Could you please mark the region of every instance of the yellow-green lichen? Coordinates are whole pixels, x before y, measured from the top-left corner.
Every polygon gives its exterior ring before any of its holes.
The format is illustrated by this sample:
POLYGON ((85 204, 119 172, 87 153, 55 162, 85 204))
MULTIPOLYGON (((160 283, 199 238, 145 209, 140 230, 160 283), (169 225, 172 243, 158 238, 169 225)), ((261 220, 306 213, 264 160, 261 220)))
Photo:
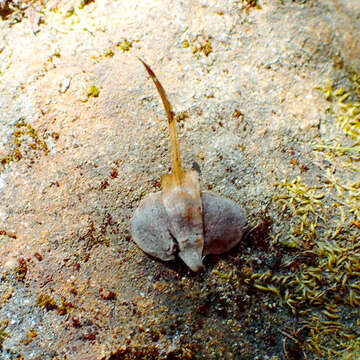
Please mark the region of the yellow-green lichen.
POLYGON ((246 285, 264 293, 274 296, 278 303, 289 308, 298 319, 299 329, 306 328, 310 331, 304 342, 304 352, 311 352, 315 359, 358 359, 357 355, 360 347, 359 329, 360 293, 360 241, 359 237, 360 219, 360 169, 359 165, 360 131, 360 77, 355 71, 350 78, 353 85, 351 89, 334 88, 329 80, 321 89, 327 101, 330 111, 328 128, 332 129, 331 121, 335 121, 334 134, 331 134, 332 143, 327 143, 327 138, 320 138, 315 146, 310 144, 319 172, 317 177, 286 179, 275 184, 274 207, 278 221, 273 225, 272 246, 279 251, 283 248, 292 255, 284 256, 280 268, 260 273, 249 271, 245 273, 236 269, 226 273, 212 272, 222 281, 235 281, 241 286, 246 285))
POLYGON ((74 305, 70 302, 66 301, 66 299, 62 297, 60 306, 57 307, 57 311, 59 315, 65 315, 71 311, 74 307, 74 305))
POLYGON ((2 344, 7 337, 9 337, 9 334, 4 330, 6 329, 8 325, 8 321, 6 320, 1 322, 0 323, 0 351, 2 348, 2 344))
POLYGON ((57 311, 59 315, 66 315, 70 310, 74 308, 74 306, 71 302, 67 302, 65 298, 61 298, 61 303, 59 306, 56 302, 54 298, 47 294, 40 294, 38 298, 37 302, 39 306, 44 308, 48 311, 51 310, 55 310, 57 311))
POLYGON ((58 307, 55 300, 50 296, 46 294, 40 294, 38 298, 37 302, 39 306, 44 308, 48 311, 57 309, 58 307))
POLYGON ((114 49, 110 48, 103 51, 105 52, 101 54, 96 56, 92 56, 92 59, 96 61, 97 62, 99 62, 105 59, 106 58, 110 58, 114 56, 115 54, 114 49))
POLYGON ((105 51, 104 56, 107 57, 113 57, 114 55, 114 51, 111 49, 109 49, 105 51))
POLYGON ((96 0, 82 0, 79 5, 79 9, 82 9, 89 4, 95 1, 96 0))
POLYGON ((186 40, 182 43, 183 48, 190 48, 193 54, 199 56, 201 53, 206 56, 206 57, 210 55, 213 51, 211 44, 211 40, 210 37, 206 38, 201 36, 197 36, 194 40, 190 41, 191 40, 186 40))
POLYGON ((34 329, 29 329, 31 330, 27 333, 27 337, 21 341, 26 345, 30 344, 34 339, 35 338, 39 335, 37 333, 34 329))
POLYGON ((20 119, 15 125, 16 129, 13 134, 13 140, 12 149, 9 154, 0 159, 0 163, 4 168, 12 162, 15 161, 20 161, 21 159, 30 155, 30 151, 33 150, 44 152, 46 156, 49 152, 48 147, 43 137, 41 137, 31 124, 27 123, 24 119, 20 119))
POLYGON ((85 0, 80 3, 78 7, 72 7, 69 9, 54 7, 52 3, 48 6, 45 6, 42 12, 43 14, 43 22, 50 28, 60 33, 81 32, 86 31, 92 34, 97 31, 105 31, 107 24, 111 21, 107 18, 103 17, 96 17, 89 15, 85 6, 94 0, 85 0))
POLYGON ((124 40, 118 42, 116 45, 116 47, 121 49, 123 52, 127 52, 128 51, 132 48, 133 42, 126 39, 122 39, 124 40))
POLYGON ((241 0, 249 7, 251 7, 259 9, 261 8, 260 5, 259 5, 257 0, 241 0))
POLYGON ((349 77, 353 85, 353 89, 348 90, 341 88, 334 89, 332 84, 329 79, 323 87, 318 87, 324 94, 329 103, 329 107, 331 112, 336 119, 338 127, 341 129, 348 138, 354 141, 353 146, 345 146, 341 144, 316 144, 315 147, 320 150, 326 149, 326 150, 343 152, 350 151, 360 152, 360 76, 356 71, 349 77))
POLYGON ((88 98, 91 97, 98 97, 100 92, 100 91, 97 86, 93 85, 91 85, 87 92, 87 96, 88 98))

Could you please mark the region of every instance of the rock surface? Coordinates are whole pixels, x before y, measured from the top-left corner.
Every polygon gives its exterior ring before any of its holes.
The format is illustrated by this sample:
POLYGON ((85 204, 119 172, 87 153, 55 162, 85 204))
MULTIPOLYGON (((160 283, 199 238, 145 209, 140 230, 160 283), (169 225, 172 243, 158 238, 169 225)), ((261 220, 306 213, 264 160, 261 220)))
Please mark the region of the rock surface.
POLYGON ((164 1, 55 1, 11 3, 0 23, 0 346, 0 359, 70 359, 74 360, 111 359, 283 359, 283 335, 276 330, 284 323, 293 324, 293 315, 285 306, 273 304, 269 294, 259 294, 238 282, 220 281, 218 276, 233 269, 266 269, 265 262, 276 257, 276 251, 262 251, 247 244, 238 246, 231 254, 206 260, 207 272, 195 276, 179 261, 168 264, 149 258, 130 240, 129 219, 141 200, 149 193, 158 191, 160 175, 168 172, 170 163, 167 125, 162 105, 142 66, 133 55, 140 56, 152 67, 165 88, 179 118, 178 126, 185 167, 190 168, 194 160, 200 165, 202 186, 234 200, 249 213, 249 222, 255 225, 262 219, 274 194, 274 182, 300 174, 311 182, 319 175, 310 144, 320 136, 322 119, 328 118, 326 101, 315 87, 330 78, 339 84, 348 85, 347 75, 351 68, 360 69, 360 3, 356 0, 289 1, 261 0, 255 8, 246 1, 164 1))

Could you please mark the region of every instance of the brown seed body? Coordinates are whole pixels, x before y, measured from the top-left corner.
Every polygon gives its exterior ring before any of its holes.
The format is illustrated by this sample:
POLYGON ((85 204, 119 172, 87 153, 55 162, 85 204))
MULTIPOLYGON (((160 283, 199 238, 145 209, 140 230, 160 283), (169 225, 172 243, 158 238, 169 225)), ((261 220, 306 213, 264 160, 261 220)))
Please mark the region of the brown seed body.
POLYGON ((169 220, 169 230, 175 239, 179 247, 179 257, 194 271, 198 271, 203 267, 202 262, 202 256, 204 244, 202 203, 200 194, 199 173, 193 170, 191 171, 182 171, 181 184, 179 185, 172 174, 164 175, 161 180, 162 188, 162 201, 169 220))
POLYGON ((174 240, 169 231, 169 219, 162 201, 162 192, 157 192, 146 197, 135 211, 131 220, 131 228, 132 238, 136 243, 145 253, 165 261, 171 260, 175 259, 175 255, 177 251, 177 245, 174 240))
POLYGON ((204 213, 203 215, 204 231, 205 241, 203 255, 213 254, 221 254, 228 251, 241 241, 246 223, 246 213, 234 201, 208 192, 203 192, 201 194, 204 213))
POLYGON ((164 89, 149 66, 140 59, 154 82, 162 99, 168 120, 172 147, 171 153, 172 173, 164 175, 161 180, 162 191, 148 196, 135 211, 131 221, 131 231, 133 239, 138 246, 146 253, 162 260, 173 260, 177 254, 191 270, 196 271, 203 269, 202 258, 208 254, 218 254, 228 251, 241 240, 246 222, 245 214, 235 202, 211 193, 200 193, 199 173, 193 170, 186 171, 182 168, 175 121, 171 106, 167 99, 164 89))
MULTIPOLYGON (((165 261, 175 259, 175 255, 181 257, 184 261, 193 271, 199 271, 202 267, 202 257, 209 254, 220 254, 228 251, 241 241, 246 223, 246 219, 244 211, 232 200, 207 192, 202 192, 201 195, 203 214, 201 225, 204 236, 204 248, 198 246, 196 242, 196 236, 187 233, 188 237, 183 237, 182 240, 189 244, 190 248, 195 244, 195 255, 187 252, 181 256, 182 250, 175 233, 162 201, 162 193, 158 192, 147 196, 136 210, 131 221, 131 231, 135 242, 145 253, 165 261), (199 261, 197 255, 201 256, 199 261)), ((181 216, 177 220, 177 226, 188 228, 187 219, 181 216)))

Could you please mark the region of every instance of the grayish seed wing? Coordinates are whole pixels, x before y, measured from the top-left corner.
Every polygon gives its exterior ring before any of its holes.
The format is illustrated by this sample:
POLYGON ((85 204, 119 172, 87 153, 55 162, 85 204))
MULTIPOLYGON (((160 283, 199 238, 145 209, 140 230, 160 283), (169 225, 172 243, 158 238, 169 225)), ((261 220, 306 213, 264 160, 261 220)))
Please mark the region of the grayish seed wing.
POLYGON ((203 255, 214 254, 220 254, 228 251, 241 241, 246 223, 246 213, 234 201, 208 192, 202 192, 201 196, 203 205, 204 227, 204 241, 205 239, 203 255))
POLYGON ((177 249, 177 245, 175 242, 168 229, 168 217, 162 202, 161 192, 157 192, 146 197, 135 211, 131 220, 131 231, 133 239, 138 246, 146 253, 152 256, 160 259, 166 261, 174 259, 177 249))

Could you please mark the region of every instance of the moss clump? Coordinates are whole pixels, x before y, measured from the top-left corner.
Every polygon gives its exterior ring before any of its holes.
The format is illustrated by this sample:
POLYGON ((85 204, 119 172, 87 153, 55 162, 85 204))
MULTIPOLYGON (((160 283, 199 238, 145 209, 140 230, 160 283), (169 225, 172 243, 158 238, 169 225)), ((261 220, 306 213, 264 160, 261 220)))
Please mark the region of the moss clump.
POLYGON ((4 166, 9 164, 14 160, 12 156, 11 155, 7 155, 9 156, 6 156, 0 159, 0 163, 4 166))
POLYGON ((243 2, 245 2, 248 7, 251 7, 259 9, 261 8, 260 5, 259 5, 257 0, 243 0, 243 2))
POLYGON ((89 98, 90 97, 98 97, 100 92, 98 88, 94 85, 91 85, 87 93, 87 97, 89 98))
POLYGON ((51 57, 51 62, 54 56, 55 57, 60 58, 61 56, 60 50, 56 49, 58 50, 55 50, 51 57))
POLYGON ((27 273, 27 264, 25 259, 24 258, 20 258, 19 260, 19 264, 15 269, 16 276, 19 281, 24 281, 25 277, 27 273))
POLYGON ((95 1, 96 0, 82 0, 79 5, 79 9, 83 9, 84 7, 95 1))
POLYGON ((183 43, 183 48, 189 48, 190 45, 188 40, 185 40, 183 43))
POLYGON ((110 58, 108 57, 113 57, 115 54, 114 50, 110 48, 106 50, 105 49, 104 53, 97 56, 92 56, 92 59, 96 61, 96 62, 100 62, 102 60, 107 57, 110 58))
POLYGON ((320 88, 327 100, 333 121, 326 125, 330 129, 333 125, 332 143, 327 145, 321 137, 316 145, 312 145, 314 158, 317 158, 319 176, 306 180, 300 177, 290 180, 286 179, 275 184, 274 207, 274 219, 272 239, 272 246, 274 251, 282 254, 282 262, 279 268, 261 272, 241 273, 236 269, 225 275, 217 274, 222 281, 237 281, 240 287, 244 283, 254 289, 275 296, 279 303, 288 307, 297 319, 298 332, 306 328, 308 335, 301 343, 305 352, 311 352, 314 359, 356 359, 360 345, 359 327, 360 293, 360 246, 359 237, 360 215, 360 170, 359 166, 360 130, 360 76, 355 72, 349 77, 353 85, 352 89, 334 88, 330 82, 320 88))
POLYGON ((311 187, 303 183, 301 178, 299 176, 290 182, 285 180, 283 182, 274 184, 280 189, 286 189, 282 192, 277 192, 274 196, 273 200, 281 206, 281 212, 284 213, 289 212, 297 221, 297 225, 290 230, 287 237, 281 239, 281 243, 289 247, 300 247, 301 243, 305 243, 305 248, 310 249, 314 245, 313 241, 317 235, 318 219, 317 215, 321 209, 323 205, 324 192, 315 187, 311 187))
POLYGON ((8 325, 8 321, 6 320, 1 322, 0 323, 0 350, 2 349, 2 345, 4 340, 8 337, 9 337, 9 334, 4 330, 6 329, 8 325))
POLYGON ((33 128, 31 124, 27 123, 24 119, 20 119, 15 125, 16 129, 13 134, 13 149, 10 154, 0 159, 0 162, 4 167, 14 161, 19 161, 25 157, 29 152, 29 150, 36 150, 43 151, 47 155, 49 151, 46 143, 40 136, 37 131, 33 128))
POLYGON ((211 44, 211 38, 209 37, 197 36, 193 41, 187 40, 184 41, 182 46, 184 47, 182 48, 190 48, 193 54, 199 56, 201 53, 206 56, 206 57, 210 55, 213 51, 211 44))
POLYGON ((38 335, 36 331, 33 329, 31 329, 28 334, 28 337, 33 338, 34 338, 38 335))
POLYGON ((17 237, 17 235, 13 233, 10 233, 4 230, 0 230, 0 235, 7 236, 13 239, 16 239, 17 237))
POLYGON ((46 294, 40 294, 38 298, 37 302, 39 306, 44 308, 48 311, 57 309, 58 307, 54 299, 50 296, 46 294))
POLYGON ((33 329, 30 329, 30 330, 27 335, 27 336, 22 342, 26 345, 30 344, 34 339, 34 338, 38 336, 37 332, 33 329))
POLYGON ((210 40, 206 40, 205 42, 195 45, 192 46, 192 52, 193 54, 197 54, 197 53, 201 52, 207 57, 213 51, 212 48, 210 40))
POLYGON ((75 307, 71 302, 67 302, 64 297, 61 300, 61 304, 57 305, 56 301, 49 295, 45 294, 40 294, 37 301, 38 305, 44 308, 48 311, 51 310, 56 310, 60 316, 65 315, 69 313, 71 309, 75 307))
POLYGON ((324 94, 329 103, 330 111, 337 120, 338 127, 343 131, 347 138, 353 141, 353 143, 349 145, 339 144, 315 144, 315 150, 328 150, 332 152, 336 152, 343 153, 347 152, 360 154, 360 75, 355 71, 350 78, 353 83, 353 87, 350 91, 343 88, 334 89, 330 81, 327 82, 324 87, 318 87, 324 94), (355 101, 352 92, 356 94, 357 98, 355 101))
POLYGON ((104 56, 107 57, 113 57, 114 55, 114 51, 111 49, 109 49, 105 51, 104 56))
POLYGON ((187 112, 186 111, 182 111, 184 112, 181 112, 175 115, 175 119, 177 122, 181 122, 187 120, 185 119, 189 118, 189 116, 187 112))
POLYGON ((132 47, 133 42, 126 39, 121 40, 123 41, 119 41, 116 45, 116 47, 121 49, 124 53, 125 52, 129 51, 132 47))
POLYGON ((62 297, 61 304, 61 305, 57 307, 57 311, 59 314, 60 315, 65 315, 71 311, 74 307, 74 306, 71 302, 67 302, 64 297, 63 299, 62 297))
POLYGON ((115 48, 111 49, 111 48, 104 51, 105 52, 101 54, 96 56, 92 56, 92 59, 98 62, 105 59, 104 58, 114 57, 116 49, 118 49, 118 48, 124 52, 125 52, 129 51, 132 47, 133 42, 126 39, 123 40, 118 42, 115 46, 115 48))

